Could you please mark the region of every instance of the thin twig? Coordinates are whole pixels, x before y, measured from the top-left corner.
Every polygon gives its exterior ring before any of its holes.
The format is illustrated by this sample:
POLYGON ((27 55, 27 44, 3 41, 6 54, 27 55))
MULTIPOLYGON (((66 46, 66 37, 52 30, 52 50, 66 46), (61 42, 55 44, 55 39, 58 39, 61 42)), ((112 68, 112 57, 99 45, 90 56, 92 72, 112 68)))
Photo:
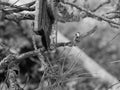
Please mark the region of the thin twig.
POLYGON ((5 2, 0 2, 0 5, 4 5, 12 7, 12 8, 16 8, 22 10, 30 10, 32 8, 27 7, 23 6, 25 7, 15 5, 5 2))
POLYGON ((35 1, 33 1, 28 3, 20 5, 18 6, 23 6, 30 7, 35 4, 35 1))
POLYGON ((10 9, 5 9, 3 10, 7 13, 6 14, 18 13, 24 11, 34 11, 35 9, 35 7, 29 7, 31 8, 26 8, 20 9, 16 8, 10 9))
POLYGON ((94 12, 95 12, 99 9, 105 5, 110 3, 111 1, 112 0, 108 0, 98 6, 93 10, 91 11, 94 12))
POLYGON ((15 21, 28 20, 34 20, 34 14, 30 14, 18 13, 20 14, 15 14, 7 15, 6 14, 5 19, 15 21))
POLYGON ((12 6, 19 2, 21 0, 18 0, 16 1, 12 4, 12 6))
POLYGON ((73 46, 73 42, 75 42, 77 44, 78 43, 83 39, 88 36, 92 34, 97 30, 97 26, 96 25, 93 29, 84 34, 80 35, 80 37, 78 37, 75 39, 76 41, 73 41, 61 43, 57 43, 56 47, 57 46, 58 47, 62 47, 67 46, 72 47, 73 46), (78 40, 76 40, 76 39, 77 39, 78 40))
POLYGON ((15 62, 19 63, 26 58, 38 55, 38 53, 42 50, 40 49, 36 49, 38 50, 28 52, 23 54, 18 55, 16 54, 10 54, 4 58, 4 59, 0 61, 0 69, 5 69, 7 66, 8 68, 8 66, 11 62, 15 62))
POLYGON ((120 63, 120 60, 115 61, 109 62, 112 64, 116 63, 120 63))
POLYGON ((84 8, 71 3, 67 2, 63 2, 63 3, 74 7, 81 11, 83 11, 88 15, 86 16, 94 18, 100 21, 102 21, 102 20, 107 22, 110 23, 115 24, 120 26, 120 24, 113 21, 104 17, 97 15, 92 12, 91 11, 84 8))
POLYGON ((115 36, 114 35, 112 39, 108 41, 106 46, 110 44, 115 38, 117 38, 118 35, 120 35, 120 32, 118 32, 115 36))

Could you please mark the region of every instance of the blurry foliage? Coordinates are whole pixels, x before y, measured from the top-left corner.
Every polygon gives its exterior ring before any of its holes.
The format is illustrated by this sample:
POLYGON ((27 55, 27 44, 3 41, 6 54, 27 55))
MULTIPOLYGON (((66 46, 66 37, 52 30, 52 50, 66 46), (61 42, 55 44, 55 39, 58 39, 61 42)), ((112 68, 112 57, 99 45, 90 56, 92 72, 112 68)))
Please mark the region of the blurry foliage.
MULTIPOLYGON (((120 58, 119 54, 120 54, 119 48, 115 45, 113 44, 108 45, 107 43, 103 44, 103 39, 102 41, 103 36, 101 35, 97 36, 99 37, 89 37, 82 40, 79 45, 80 45, 80 49, 81 48, 91 57, 108 71, 114 75, 115 76, 119 78, 120 75, 119 68, 120 63, 114 64, 109 63, 115 60, 119 60, 120 58)), ((24 53, 33 50, 32 45, 30 32, 29 27, 27 24, 21 27, 21 24, 17 24, 13 22, 6 21, 4 25, 1 27, 0 32, 0 42, 1 42, 7 46, 16 50, 17 48, 18 53, 24 53)), ((39 70, 40 66, 35 62, 34 63, 32 59, 37 59, 37 57, 33 57, 35 58, 28 58, 23 61, 19 66, 20 66, 20 80, 22 84, 30 84, 26 87, 29 88, 34 88, 38 85, 42 75, 43 75, 43 72, 39 72, 39 70), (28 86, 30 85, 34 85, 32 87, 28 86)), ((103 85, 105 84, 99 82, 95 79, 85 77, 83 78, 81 77, 78 81, 78 82, 74 87, 77 89, 75 90, 79 90, 79 88, 83 90, 92 90, 96 88, 96 86, 97 86, 101 85, 99 90, 106 90, 103 88, 107 88, 107 85, 103 85)), ((56 65, 55 66, 63 62, 59 62, 62 61, 61 59, 68 59, 63 56, 57 55, 55 55, 54 59, 55 59, 56 62, 52 62, 56 65), (60 59, 62 56, 63 58, 60 59), (57 56, 61 57, 55 57, 57 56)), ((6 52, 8 51, 1 51, 1 55, 0 57, 1 59, 5 57, 7 53, 6 52)), ((74 77, 74 72, 70 73, 69 74, 67 78, 74 77)), ((0 77, 5 77, 5 72, 0 74, 0 77)), ((66 62, 65 63, 67 68, 71 65, 67 62, 66 62)), ((82 68, 80 72, 81 73, 86 72, 82 68)), ((2 79, 2 81, 6 78, 0 78, 0 82, 2 79)), ((68 70, 66 69, 65 69, 66 72, 68 70)), ((104 31, 103 31, 101 32, 106 32, 104 31)), ((74 69, 72 70, 74 71, 74 69)), ((58 69, 57 71, 59 71, 58 69)))
MULTIPOLYGON (((8 47, 8 51, 4 50, 0 48, 0 60, 1 60, 9 54, 9 48, 14 54, 14 52, 20 54, 33 50, 33 47, 31 37, 31 29, 25 22, 19 23, 15 23, 11 21, 5 21, 0 27, 0 43, 1 43, 7 47, 8 47)), ((51 62, 53 65, 53 69, 56 70, 51 73, 48 69, 48 72, 45 79, 47 80, 49 78, 54 81, 52 82, 54 83, 60 81, 63 86, 67 85, 65 83, 69 81, 69 79, 74 78, 80 74, 86 72, 85 70, 81 69, 80 70, 78 69, 82 66, 78 66, 73 60, 70 64, 70 60, 69 63, 67 57, 63 56, 61 55, 63 54, 58 55, 59 53, 60 52, 56 52, 56 54, 52 57, 54 58, 51 62), (63 76, 60 74, 61 70, 60 68, 62 64, 63 66, 63 61, 65 61, 64 64, 66 64, 62 67, 64 67, 63 72, 64 72, 64 76, 63 76), (50 78, 49 75, 53 75, 52 78, 51 76, 50 78), (72 66, 73 64, 73 68, 72 66), (55 75, 54 77, 54 73, 55 75), (64 81, 65 80, 67 81, 64 81)), ((33 57, 31 58, 27 58, 22 61, 19 65, 20 71, 19 79, 21 83, 21 84, 25 85, 26 83, 27 87, 26 85, 27 90, 30 90, 30 88, 36 88, 39 84, 40 81, 43 74, 44 73, 39 70, 41 66, 40 65, 39 63, 33 61, 38 61, 38 59, 37 57, 33 57)), ((5 81, 5 80, 7 73, 3 71, 0 72, 0 77, 3 77, 1 78, 0 79, 0 83, 5 81)), ((70 56, 71 58, 73 57, 71 56, 70 56)), ((55 86, 54 88, 56 88, 55 86)), ((39 41, 39 38, 38 39, 39 41)))
MULTIPOLYGON (((102 36, 100 36, 96 38, 91 37, 87 38, 86 38, 80 42, 79 47, 83 49, 87 54, 102 66, 108 71, 112 74, 118 78, 120 78, 120 70, 119 72, 120 67, 120 63, 111 64, 110 62, 117 60, 120 60, 120 49, 115 45, 114 44, 110 45, 106 44, 107 45, 102 45, 102 36)), ((19 54, 27 52, 33 50, 32 42, 31 37, 30 26, 24 23, 26 22, 19 23, 15 23, 11 21, 6 21, 3 23, 4 22, 0 22, 0 43, 2 43, 10 48, 14 49, 13 50, 13 51, 17 51, 19 54)), ((32 57, 34 58, 27 58, 21 63, 20 64, 20 80, 22 84, 29 84, 29 86, 28 88, 38 87, 35 85, 40 83, 39 82, 43 74, 44 73, 39 71, 40 66, 35 62, 31 59, 33 59, 37 60, 38 58, 36 57, 32 57), (30 86, 31 84, 34 86, 30 86)), ((77 84, 74 86, 76 89, 77 90, 92 90, 96 88, 96 86, 97 86, 101 85, 99 90, 105 90, 107 85, 103 84, 102 84, 95 79, 89 78, 83 78, 79 79, 77 84)), ((1 47, 0 49, 0 60, 1 60, 10 52, 4 51, 6 50, 1 50, 1 47)), ((6 72, 0 72, 0 82, 5 80, 5 78, 6 72)), ((57 61, 52 63, 59 64, 57 63, 61 64, 62 58, 55 57, 53 58, 57 61)), ((68 32, 73 32, 76 28, 77 27, 72 27, 68 32)), ((96 0, 94 0, 91 5, 91 7, 92 5, 91 10, 95 4, 99 2, 93 2, 96 0)), ((68 78, 73 75, 75 71, 71 72, 73 73, 68 73, 70 74, 68 78)), ((66 67, 70 65, 68 62, 65 62, 66 67)), ((86 72, 82 68, 80 72, 81 73, 86 72)), ((90 6, 88 7, 87 5, 84 7, 89 8, 90 8, 90 6)), ((56 68, 57 70, 55 71, 59 71, 58 68, 56 68)), ((69 35, 68 33, 65 34, 69 35)), ((60 55, 55 55, 58 56, 60 55)), ((56 67, 57 67, 57 65, 55 66, 56 67)), ((66 69, 64 70, 67 71, 66 69)), ((68 31, 64 31, 66 32, 68 31)), ((31 90, 30 88, 29 90, 31 90)))
MULTIPOLYGON (((89 56, 94 59, 94 60, 104 68, 110 73, 119 79, 120 79, 120 70, 119 72, 120 67, 120 63, 112 63, 113 61, 120 60, 120 50, 119 46, 118 46, 114 44, 109 44, 103 41, 103 37, 104 36, 100 35, 96 37, 89 37, 85 38, 80 42, 79 47, 84 50, 87 54, 89 56)), ((78 80, 78 83, 74 86, 76 89, 77 90, 81 89, 82 90, 95 90, 93 89, 100 90, 106 90, 108 89, 108 85, 105 83, 103 83, 99 82, 99 80, 91 78, 80 78, 82 79, 78 80)), ((103 29, 101 32, 102 32, 106 33, 103 29)), ((100 31, 99 33, 97 34, 100 34, 100 31)))
MULTIPOLYGON (((8 47, 8 51, 5 50, 7 49, 4 49, 0 48, 0 60, 1 60, 6 56, 9 54, 9 48, 14 54, 14 52, 19 54, 27 52, 33 50, 32 43, 32 41, 29 34, 30 34, 30 29, 29 32, 25 32, 28 30, 27 25, 26 23, 26 31, 25 28, 23 29, 20 23, 17 24, 11 21, 5 21, 4 24, 3 23, 0 27, 0 43, 1 43, 7 47, 8 47)), ((34 67, 35 68, 36 68, 35 64, 37 64, 31 60, 29 59, 31 58, 28 58, 26 59, 19 65, 20 67, 21 78, 22 82, 26 80, 25 78, 28 77, 30 77, 30 79, 34 80, 32 81, 31 82, 35 81, 36 82, 35 80, 40 80, 38 79, 39 75, 40 74, 36 75, 37 70, 35 73, 34 67), (29 75, 25 77, 24 77, 25 75, 29 75)), ((0 77, 3 77, 3 75, 1 72, 0 77)), ((0 83, 2 79, 3 80, 5 79, 1 78, 0 78, 0 83)))
POLYGON ((81 48, 92 58, 98 63, 105 68, 105 69, 118 78, 120 78, 120 70, 119 72, 120 67, 120 63, 112 63, 113 61, 120 60, 120 49, 117 45, 113 44, 110 44, 106 43, 105 45, 101 45, 103 44, 102 38, 104 38, 100 36, 100 37, 95 38, 91 37, 90 39, 90 37, 85 39, 82 41, 81 40, 80 47, 81 48))
MULTIPOLYGON (((106 24, 104 24, 98 23, 97 26, 98 26, 98 30, 92 35, 85 38, 78 44, 79 47, 87 53, 87 55, 94 59, 94 60, 110 73, 119 79, 120 79, 120 70, 119 72, 120 67, 120 63, 111 63, 114 61, 120 60, 120 49, 119 44, 120 46, 119 39, 120 41, 119 36, 120 35, 116 36, 119 38, 114 38, 112 41, 112 39, 115 35, 117 32, 117 30, 115 29, 109 28, 111 27, 106 24)), ((100 88, 97 90, 105 90, 107 89, 107 85, 104 83, 99 82, 95 79, 90 78, 86 78, 82 79, 82 77, 75 86, 77 89, 78 90, 81 88, 83 89, 81 90, 92 90, 96 88, 100 88)), ((66 24, 66 26, 63 25, 63 28, 61 24, 60 27, 59 27, 61 31, 62 32, 70 39, 72 40, 73 39, 73 35, 75 32, 79 32, 83 33, 87 31, 82 25, 84 25, 83 23, 81 24, 79 26, 79 24, 75 26, 74 24, 70 24, 70 26, 66 24), (79 27, 79 28, 77 27, 78 25, 79 27), (78 29, 80 30, 75 30, 78 29), (69 26, 69 30, 68 28, 69 26), (82 30, 81 28, 82 26, 82 30)), ((87 26, 88 26, 87 24, 91 25, 89 26, 90 28, 94 26, 92 23, 92 25, 88 24, 91 22, 89 20, 86 25, 87 26)), ((95 21, 92 22, 95 24, 97 24, 93 22, 95 21)), ((86 29, 90 30, 89 28, 86 29)))

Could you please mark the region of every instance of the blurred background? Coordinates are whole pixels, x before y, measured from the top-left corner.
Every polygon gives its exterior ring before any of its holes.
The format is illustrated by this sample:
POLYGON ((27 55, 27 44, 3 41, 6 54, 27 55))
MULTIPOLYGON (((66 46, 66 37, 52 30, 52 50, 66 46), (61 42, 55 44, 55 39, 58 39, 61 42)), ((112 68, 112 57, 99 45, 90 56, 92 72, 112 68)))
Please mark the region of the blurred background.
MULTIPOLYGON (((83 39, 78 45, 84 52, 99 64, 111 74, 117 78, 120 79, 120 70, 119 72, 120 67, 120 63, 111 63, 114 61, 120 60, 120 36, 119 34, 120 32, 118 28, 114 28, 112 27, 107 23, 103 21, 101 21, 101 22, 95 19, 88 17, 84 18, 81 18, 79 22, 58 23, 58 29, 62 34, 68 38, 68 39, 73 40, 74 36, 77 32, 81 32, 79 33, 83 34, 89 31, 96 26, 97 26, 97 28, 96 32, 89 36, 83 39)), ((33 50, 32 45, 31 38, 31 34, 32 26, 31 28, 32 21, 28 20, 25 20, 17 24, 12 21, 6 21, 0 21, 0 42, 5 42, 3 43, 10 47, 14 50, 20 52, 18 53, 23 53, 28 51, 33 50), (4 26, 3 24, 4 22, 4 26)), ((37 83, 39 82, 38 78, 40 78, 41 73, 38 74, 38 72, 33 70, 40 66, 38 66, 33 63, 31 59, 31 63, 30 61, 29 63, 27 58, 21 65, 20 63, 21 75, 21 80, 24 84, 25 83, 24 79, 26 74, 30 75, 30 81, 26 83, 30 83, 29 89, 29 90, 33 90, 30 88, 34 87, 35 84, 31 84, 32 83, 37 83)), ((81 79, 77 81, 78 82, 74 84, 74 88, 71 88, 71 90, 107 90, 107 85, 98 81, 97 79, 89 78, 81 78, 81 79)), ((106 0, 77 0, 76 4, 81 6, 87 9, 92 10, 105 1, 106 0)), ((106 12, 112 9, 116 3, 117 0, 111 0, 111 4, 109 4, 105 5, 95 12, 97 15, 101 15, 106 12)), ((21 5, 35 0, 20 0, 15 4, 17 5, 21 5)), ((18 0, 0 0, 6 2, 14 3, 18 0)), ((2 59, 6 53, 5 51, 1 51, 0 58, 2 59)), ((3 79, 4 80, 3 74, 0 74, 1 75, 0 77, 1 83, 3 79)))

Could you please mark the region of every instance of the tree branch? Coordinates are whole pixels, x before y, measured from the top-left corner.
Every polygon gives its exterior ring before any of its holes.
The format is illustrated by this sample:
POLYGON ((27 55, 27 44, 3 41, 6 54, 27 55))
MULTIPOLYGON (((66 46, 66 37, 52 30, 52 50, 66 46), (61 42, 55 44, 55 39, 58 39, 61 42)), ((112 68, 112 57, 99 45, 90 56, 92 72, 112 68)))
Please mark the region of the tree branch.
POLYGON ((63 2, 63 3, 74 7, 81 11, 84 11, 86 14, 86 16, 97 19, 97 20, 101 21, 105 21, 112 24, 119 25, 120 27, 120 24, 113 21, 104 17, 97 15, 90 11, 84 8, 71 3, 67 2, 63 2))
POLYGON ((16 21, 27 20, 34 20, 34 14, 31 14, 27 13, 29 14, 25 13, 16 13, 18 14, 13 14, 7 15, 6 14, 5 19, 10 20, 16 21))
POLYGON ((26 58, 38 55, 38 53, 42 50, 40 49, 37 50, 28 52, 20 55, 14 54, 10 54, 4 58, 4 59, 0 61, 0 70, 2 70, 3 68, 3 70, 8 67, 8 65, 12 62, 20 63, 20 62, 26 58))
POLYGON ((35 1, 34 1, 32 2, 31 2, 21 6, 15 5, 5 2, 0 2, 0 5, 9 6, 9 8, 7 8, 3 9, 6 14, 19 13, 17 12, 28 11, 34 11, 35 9, 35 7, 29 7, 35 3, 35 1))
MULTIPOLYGON (((28 10, 32 9, 28 7, 30 3, 31 4, 34 4, 36 2, 34 1, 35 2, 31 2, 27 4, 25 5, 27 6, 21 6, 15 5, 5 2, 0 2, 0 5, 3 5, 8 6, 14 8, 16 8, 20 10, 28 10)), ((35 9, 34 8, 34 10, 35 10, 35 9)))
POLYGON ((65 42, 57 43, 57 45, 55 46, 59 47, 70 46, 68 47, 76 46, 76 44, 80 43, 80 41, 84 39, 86 37, 92 34, 96 31, 97 27, 96 25, 93 29, 84 34, 80 35, 80 34, 79 31, 77 34, 79 34, 79 35, 77 35, 75 37, 73 41, 68 42, 64 43, 65 42))
POLYGON ((93 10, 91 11, 94 12, 95 12, 99 9, 105 5, 110 3, 112 1, 110 0, 106 0, 105 2, 101 4, 93 10))

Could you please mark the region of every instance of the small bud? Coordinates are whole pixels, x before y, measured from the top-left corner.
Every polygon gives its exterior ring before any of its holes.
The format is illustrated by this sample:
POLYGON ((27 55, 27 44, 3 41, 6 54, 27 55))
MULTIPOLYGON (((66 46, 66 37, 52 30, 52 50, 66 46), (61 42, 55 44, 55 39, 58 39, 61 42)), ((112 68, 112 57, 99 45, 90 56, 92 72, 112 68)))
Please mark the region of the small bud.
POLYGON ((75 34, 76 38, 79 38, 80 36, 80 32, 78 32, 75 34))

